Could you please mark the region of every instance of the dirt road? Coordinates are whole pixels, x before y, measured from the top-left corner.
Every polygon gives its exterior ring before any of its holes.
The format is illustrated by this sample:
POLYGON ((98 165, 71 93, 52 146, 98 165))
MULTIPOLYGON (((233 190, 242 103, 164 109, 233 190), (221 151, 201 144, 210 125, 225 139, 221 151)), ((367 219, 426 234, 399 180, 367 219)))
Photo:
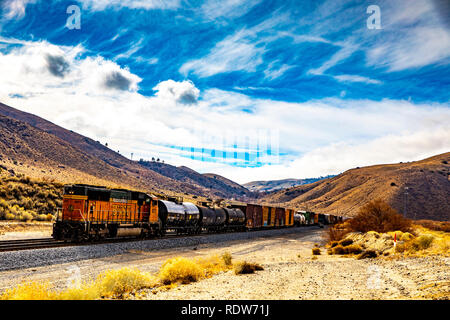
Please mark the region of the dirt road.
POLYGON ((177 256, 189 257, 206 256, 230 252, 235 260, 245 260, 261 263, 265 270, 249 275, 236 275, 231 271, 219 274, 211 278, 187 285, 183 285, 171 290, 154 294, 149 290, 145 298, 150 299, 403 299, 440 298, 449 299, 450 293, 449 259, 441 257, 357 260, 338 256, 329 256, 322 247, 322 254, 313 258, 311 251, 315 243, 321 243, 323 229, 311 229, 306 232, 261 239, 253 239, 245 242, 237 241, 206 244, 195 247, 190 247, 147 252, 130 252, 116 256, 37 268, 0 272, 0 290, 16 284, 24 279, 31 280, 48 281, 59 287, 65 287, 68 278, 78 274, 84 279, 91 278, 104 270, 125 267, 136 267, 143 271, 156 272, 166 259, 177 256))

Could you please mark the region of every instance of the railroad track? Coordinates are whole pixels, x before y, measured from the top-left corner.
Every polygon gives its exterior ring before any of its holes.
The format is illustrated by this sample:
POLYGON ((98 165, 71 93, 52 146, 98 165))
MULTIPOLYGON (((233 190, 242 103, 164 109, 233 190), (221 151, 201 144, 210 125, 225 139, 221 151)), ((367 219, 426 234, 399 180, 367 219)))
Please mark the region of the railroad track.
POLYGON ((51 238, 39 238, 37 239, 30 239, 10 240, 6 240, 0 241, 0 252, 9 251, 23 250, 30 249, 47 248, 60 246, 67 245, 71 245, 62 241, 58 241, 51 238))
MULTIPOLYGON (((12 251, 25 250, 47 248, 61 247, 68 246, 81 246, 101 244, 122 242, 143 241, 147 240, 150 241, 153 239, 144 239, 133 237, 122 237, 118 238, 107 238, 99 241, 91 242, 81 242, 77 243, 71 242, 66 242, 62 240, 56 240, 52 238, 23 239, 7 240, 0 240, 0 252, 12 251)), ((172 232, 168 232, 163 238, 170 239, 187 237, 196 236, 206 237, 215 234, 221 234, 227 232, 207 233, 203 233, 192 235, 188 235, 184 234, 180 235, 172 232)))
MULTIPOLYGON (((112 243, 127 242, 148 240, 150 241, 153 239, 142 239, 134 237, 121 237, 119 238, 109 238, 98 241, 90 242, 67 242, 60 240, 56 240, 52 238, 25 239, 7 240, 0 241, 0 252, 12 251, 25 250, 47 248, 70 246, 81 246, 101 244, 112 243)), ((188 237, 189 235, 166 234, 165 238, 170 239, 177 238, 188 237)), ((207 236, 211 234, 206 233, 201 234, 197 234, 196 236, 207 236)))

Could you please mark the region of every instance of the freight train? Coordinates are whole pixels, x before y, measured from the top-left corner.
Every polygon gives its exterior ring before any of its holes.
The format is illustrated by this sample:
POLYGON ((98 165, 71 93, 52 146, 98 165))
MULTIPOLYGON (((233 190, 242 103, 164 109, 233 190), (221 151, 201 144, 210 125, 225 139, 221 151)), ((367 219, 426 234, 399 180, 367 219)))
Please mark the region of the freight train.
POLYGON ((160 237, 165 235, 169 230, 179 234, 199 234, 203 232, 234 232, 270 228, 290 227, 304 225, 321 225, 334 223, 342 220, 342 217, 295 210, 291 209, 254 204, 231 204, 219 207, 204 202, 195 204, 190 202, 184 202, 182 198, 175 198, 160 199, 155 196, 145 193, 123 189, 112 189, 100 186, 95 186, 80 184, 64 185, 63 203, 62 207, 55 216, 52 236, 56 239, 76 242, 100 240, 106 238, 114 238, 124 236, 135 236, 145 238, 160 237))

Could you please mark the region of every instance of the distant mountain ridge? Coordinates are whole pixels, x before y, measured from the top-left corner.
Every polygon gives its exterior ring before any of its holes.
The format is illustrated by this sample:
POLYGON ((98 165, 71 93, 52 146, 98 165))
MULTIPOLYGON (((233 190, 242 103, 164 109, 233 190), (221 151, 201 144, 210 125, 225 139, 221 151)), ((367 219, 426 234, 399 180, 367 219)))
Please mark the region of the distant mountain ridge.
POLYGON ((63 128, 35 115, 21 111, 0 103, 0 167, 13 173, 20 173, 35 177, 44 177, 67 183, 86 183, 99 184, 117 187, 126 187, 161 193, 178 193, 209 197, 232 198, 237 198, 250 193, 247 189, 234 183, 234 187, 230 187, 214 179, 187 168, 179 168, 169 165, 146 165, 128 159, 94 140, 69 130, 63 128))
POLYGON ((285 189, 297 186, 316 182, 325 179, 330 178, 335 176, 333 175, 329 175, 325 177, 298 179, 266 180, 268 181, 254 181, 243 184, 248 190, 255 192, 271 192, 283 189, 285 189))
POLYGON ((319 212, 352 216, 356 214, 361 206, 372 200, 379 198, 384 200, 399 212, 410 218, 425 219, 430 219, 450 221, 450 151, 423 160, 403 163, 378 165, 351 169, 337 176, 310 184, 294 187, 269 194, 260 201, 264 203, 275 203, 302 209, 313 210, 319 212))

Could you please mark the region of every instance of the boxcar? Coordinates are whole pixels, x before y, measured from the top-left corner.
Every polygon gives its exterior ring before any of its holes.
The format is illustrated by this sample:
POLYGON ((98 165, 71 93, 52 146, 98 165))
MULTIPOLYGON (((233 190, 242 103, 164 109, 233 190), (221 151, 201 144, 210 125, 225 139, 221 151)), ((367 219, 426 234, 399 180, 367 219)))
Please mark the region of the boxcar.
POLYGON ((285 224, 285 209, 283 208, 278 207, 276 208, 275 209, 275 226, 284 226, 285 224))
POLYGON ((251 204, 247 204, 246 210, 246 214, 247 228, 251 229, 260 228, 263 226, 263 208, 261 205, 251 204))
POLYGON ((286 215, 285 220, 286 221, 285 224, 287 226, 293 226, 294 224, 294 210, 292 209, 286 209, 285 212, 286 215))

